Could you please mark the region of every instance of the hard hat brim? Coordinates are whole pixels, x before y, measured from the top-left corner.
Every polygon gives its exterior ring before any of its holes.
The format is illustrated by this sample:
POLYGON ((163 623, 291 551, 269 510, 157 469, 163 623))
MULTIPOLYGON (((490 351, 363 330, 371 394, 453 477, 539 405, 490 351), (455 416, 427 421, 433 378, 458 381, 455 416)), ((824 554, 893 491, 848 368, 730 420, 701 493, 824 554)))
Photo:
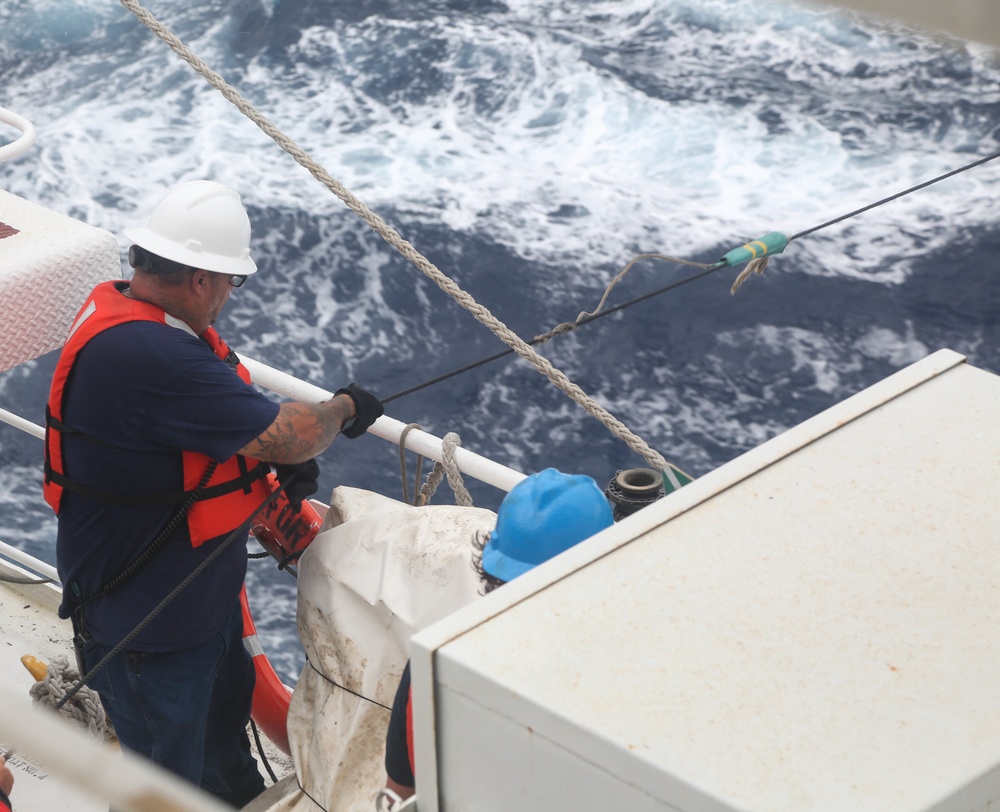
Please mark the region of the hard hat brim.
POLYGON ((516 560, 505 555, 494 545, 487 543, 482 553, 481 562, 483 572, 503 582, 508 582, 534 568, 534 564, 516 560))
POLYGON ((161 236, 144 225, 124 230, 124 235, 132 242, 152 253, 172 261, 199 269, 224 274, 249 276, 257 271, 257 266, 247 253, 244 257, 232 257, 196 250, 182 246, 161 236))

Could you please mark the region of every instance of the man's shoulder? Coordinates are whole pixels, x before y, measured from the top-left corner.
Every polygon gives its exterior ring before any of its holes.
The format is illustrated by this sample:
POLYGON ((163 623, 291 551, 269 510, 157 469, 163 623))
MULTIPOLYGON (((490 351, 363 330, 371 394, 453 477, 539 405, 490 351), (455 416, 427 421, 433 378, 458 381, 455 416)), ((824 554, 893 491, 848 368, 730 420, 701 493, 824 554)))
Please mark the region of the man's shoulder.
POLYGON ((93 345, 117 344, 126 340, 147 336, 156 336, 158 340, 168 341, 179 340, 198 340, 194 335, 164 323, 147 320, 134 320, 112 325, 95 334, 88 342, 88 346, 93 345))
POLYGON ((87 345, 91 356, 97 355, 124 358, 176 358, 177 354, 199 357, 214 354, 206 344, 192 333, 167 324, 151 321, 131 321, 110 327, 94 336, 87 345))
POLYGON ((162 323, 146 321, 127 323, 111 327, 93 337, 79 354, 76 378, 91 381, 98 387, 117 387, 124 384, 134 388, 139 381, 158 382, 157 387, 171 381, 170 387, 184 389, 212 368, 217 357, 204 342, 192 334, 162 323))
POLYGON ((165 339, 175 339, 179 341, 190 341, 201 342, 193 332, 167 323, 150 320, 130 320, 111 326, 97 334, 93 340, 109 335, 156 335, 165 339))

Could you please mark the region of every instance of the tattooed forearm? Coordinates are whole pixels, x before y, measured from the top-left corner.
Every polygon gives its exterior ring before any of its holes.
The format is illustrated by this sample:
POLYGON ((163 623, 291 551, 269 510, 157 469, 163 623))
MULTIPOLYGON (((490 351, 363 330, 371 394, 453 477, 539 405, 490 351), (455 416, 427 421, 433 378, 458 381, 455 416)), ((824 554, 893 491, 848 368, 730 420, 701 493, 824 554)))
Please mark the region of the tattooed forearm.
POLYGON ((242 450, 241 454, 268 462, 291 464, 305 461, 318 455, 332 443, 346 421, 354 416, 354 404, 350 397, 342 395, 320 404, 296 402, 282 404, 278 415, 269 427, 242 450))

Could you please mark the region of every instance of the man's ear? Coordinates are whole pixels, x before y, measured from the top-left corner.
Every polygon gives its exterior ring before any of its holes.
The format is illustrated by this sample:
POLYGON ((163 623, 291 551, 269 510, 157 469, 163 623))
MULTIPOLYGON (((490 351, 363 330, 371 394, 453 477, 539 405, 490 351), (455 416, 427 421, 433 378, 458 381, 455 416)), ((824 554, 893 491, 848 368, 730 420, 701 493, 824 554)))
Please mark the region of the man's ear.
POLYGON ((211 285, 211 281, 209 277, 209 272, 201 269, 193 269, 188 282, 190 288, 192 292, 201 295, 210 291, 211 285))

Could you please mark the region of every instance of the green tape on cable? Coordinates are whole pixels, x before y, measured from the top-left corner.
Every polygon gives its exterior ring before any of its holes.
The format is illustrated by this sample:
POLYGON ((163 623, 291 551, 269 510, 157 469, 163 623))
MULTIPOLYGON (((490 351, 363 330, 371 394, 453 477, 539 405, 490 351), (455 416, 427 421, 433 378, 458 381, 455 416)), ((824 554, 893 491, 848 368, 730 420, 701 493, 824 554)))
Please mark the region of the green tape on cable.
POLYGON ((751 261, 757 258, 780 253, 787 247, 789 240, 785 235, 779 232, 771 232, 755 240, 750 242, 725 254, 719 261, 730 267, 751 261))
POLYGON ((669 494, 692 482, 694 479, 674 466, 672 466, 668 463, 669 471, 661 471, 664 494, 669 494), (676 481, 676 485, 670 480, 672 479, 676 481))

